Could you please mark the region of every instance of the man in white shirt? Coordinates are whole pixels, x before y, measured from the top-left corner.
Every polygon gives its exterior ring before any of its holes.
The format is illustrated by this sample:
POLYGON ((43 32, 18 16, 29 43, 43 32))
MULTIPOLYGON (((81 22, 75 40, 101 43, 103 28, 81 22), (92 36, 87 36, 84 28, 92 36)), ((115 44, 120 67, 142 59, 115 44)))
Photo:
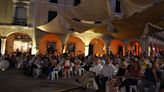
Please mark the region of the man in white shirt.
POLYGON ((96 59, 95 61, 95 65, 88 70, 91 70, 87 72, 77 80, 75 81, 82 83, 82 82, 87 83, 89 77, 90 78, 94 78, 99 75, 101 74, 101 70, 103 66, 102 65, 100 60, 96 59))
POLYGON ((100 77, 96 79, 96 83, 98 84, 99 88, 100 89, 101 89, 105 90, 106 88, 106 82, 112 78, 114 74, 114 70, 113 66, 110 62, 110 59, 108 59, 105 63, 104 65, 103 63, 103 67, 101 71, 101 76, 100 77))
POLYGON ((96 63, 95 66, 91 67, 90 70, 92 72, 96 73, 96 77, 97 76, 101 74, 102 67, 103 69, 102 62, 101 60, 98 60, 94 63, 96 63))

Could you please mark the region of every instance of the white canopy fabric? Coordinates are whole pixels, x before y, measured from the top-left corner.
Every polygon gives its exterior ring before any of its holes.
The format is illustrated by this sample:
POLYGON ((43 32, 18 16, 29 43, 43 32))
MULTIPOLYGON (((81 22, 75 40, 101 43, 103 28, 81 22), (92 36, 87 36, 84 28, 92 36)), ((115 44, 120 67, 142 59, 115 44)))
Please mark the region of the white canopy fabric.
POLYGON ((157 24, 162 27, 163 23, 164 22, 160 21, 162 17, 163 19, 164 13, 164 1, 159 2, 161 3, 156 4, 151 7, 150 7, 143 11, 135 14, 127 18, 119 19, 121 20, 116 20, 112 21, 113 26, 120 32, 112 34, 112 36, 117 37, 121 39, 127 39, 132 37, 141 36, 143 33, 145 26, 148 23, 157 24))
POLYGON ((66 28, 60 24, 64 24, 65 23, 60 23, 61 19, 59 16, 58 16, 49 23, 44 25, 42 25, 38 27, 37 28, 44 31, 54 33, 62 33, 66 32, 62 29, 68 29, 66 30, 73 29, 75 30, 73 31, 83 32, 87 30, 95 27, 99 27, 102 26, 107 25, 110 20, 113 20, 113 13, 112 13, 109 0, 82 0, 80 4, 79 5, 74 7, 70 7, 66 8, 66 6, 61 7, 63 6, 56 7, 60 10, 58 11, 61 15, 67 23, 68 21, 68 24, 66 28), (82 23, 81 21, 77 21, 73 19, 75 19, 87 21, 98 22, 100 23, 95 23, 91 24, 87 23, 82 23))
POLYGON ((164 7, 164 1, 162 1, 158 4, 154 5, 153 2, 153 0, 120 0, 121 2, 121 4, 127 17, 122 19, 116 20, 113 21, 114 17, 112 11, 109 0, 81 0, 81 3, 78 5, 74 7, 68 7, 67 9, 65 5, 64 8, 60 7, 56 7, 60 9, 59 10, 58 12, 60 12, 58 16, 50 22, 44 25, 42 25, 38 27, 37 28, 44 31, 54 33, 66 34, 68 29, 74 29, 73 31, 83 32, 89 29, 96 28, 100 28, 104 27, 103 30, 106 29, 106 31, 101 32, 101 30, 96 30, 96 32, 103 33, 109 32, 108 31, 106 24, 107 26, 111 20, 113 25, 118 31, 118 33, 112 33, 111 35, 117 38, 124 39, 125 39, 142 35, 146 24, 149 23, 153 23, 153 24, 158 21, 159 21, 160 18, 164 16, 164 11, 163 13, 164 7), (92 23, 94 24, 85 23, 81 22, 81 20, 94 22, 92 23), (98 21, 100 23, 95 23, 98 21))
POLYGON ((130 30, 120 32, 111 34, 112 36, 117 38, 120 39, 127 39, 135 37, 144 35, 144 31, 143 33, 145 27, 147 26, 148 28, 147 29, 148 33, 146 34, 150 34, 164 31, 164 20, 160 20, 162 21, 158 21, 157 23, 152 23, 154 24, 150 23, 149 24, 144 26, 144 28, 140 27, 141 28, 133 28, 130 30))
POLYGON ((65 34, 66 32, 66 27, 60 22, 62 21, 60 21, 62 16, 58 15, 57 14, 56 18, 55 18, 51 21, 48 23, 44 25, 38 26, 37 28, 43 31, 52 33, 65 34))
POLYGON ((83 32, 91 28, 93 28, 99 26, 105 25, 111 20, 114 18, 113 15, 110 5, 110 4, 109 0, 83 0, 80 5, 77 6, 68 10, 64 11, 62 15, 63 15, 70 25, 70 27, 74 29, 79 32, 83 32), (73 18, 75 18, 79 20, 90 21, 97 22, 95 21, 99 21, 102 23, 92 24, 82 23, 78 21, 73 20, 73 18))
POLYGON ((70 18, 66 18, 66 21, 71 25, 69 26, 75 30, 73 31, 83 32, 92 28, 103 26, 107 24, 107 21, 103 21, 102 23, 98 24, 92 24, 82 23, 78 21, 76 21, 70 18))
POLYGON ((161 20, 155 23, 151 23, 157 27, 161 28, 159 29, 164 29, 164 19, 161 19, 161 20))
POLYGON ((128 17, 136 13, 136 12, 140 12, 149 7, 152 6, 153 2, 152 0, 120 0, 121 2, 122 9, 124 13, 124 16, 128 17))
MULTIPOLYGON (((145 25, 145 29, 144 30, 143 35, 151 35, 153 33, 159 33, 157 34, 162 33, 160 32, 164 31, 164 20, 162 20, 157 23, 155 23, 151 24, 153 23, 148 23, 145 25), (162 22, 162 26, 161 24, 162 22)), ((160 35, 161 35, 162 34, 160 34, 160 35)))
POLYGON ((154 0, 129 0, 139 6, 143 6, 144 7, 146 5, 150 4, 154 2, 154 0))

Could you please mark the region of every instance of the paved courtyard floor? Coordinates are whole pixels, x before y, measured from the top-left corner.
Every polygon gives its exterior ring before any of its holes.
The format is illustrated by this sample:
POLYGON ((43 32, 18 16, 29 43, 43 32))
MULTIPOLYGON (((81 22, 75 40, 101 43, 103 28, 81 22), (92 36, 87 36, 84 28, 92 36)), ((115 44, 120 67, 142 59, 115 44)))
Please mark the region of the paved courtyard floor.
POLYGON ((0 92, 94 92, 96 91, 92 89, 88 89, 86 90, 81 88, 81 85, 75 82, 74 79, 74 78, 53 80, 47 79, 36 79, 32 77, 24 75, 19 71, 15 70, 7 70, 3 72, 1 70, 0 73, 0 92))

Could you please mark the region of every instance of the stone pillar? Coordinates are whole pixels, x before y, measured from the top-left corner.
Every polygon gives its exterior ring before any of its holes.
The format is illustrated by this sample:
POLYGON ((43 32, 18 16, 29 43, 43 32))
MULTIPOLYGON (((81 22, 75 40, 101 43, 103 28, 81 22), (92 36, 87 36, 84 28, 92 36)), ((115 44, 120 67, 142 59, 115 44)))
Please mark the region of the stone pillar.
POLYGON ((63 49, 62 53, 66 53, 66 44, 63 45, 63 49))
POLYGON ((34 55, 38 52, 37 48, 36 47, 36 42, 35 31, 35 27, 32 31, 32 50, 31 54, 34 55))
POLYGON ((32 13, 33 13, 32 19, 33 19, 32 23, 33 22, 32 37, 32 50, 31 54, 33 54, 33 55, 37 53, 38 51, 37 47, 36 46, 36 35, 35 34, 37 22, 38 17, 37 19, 37 12, 36 14, 37 8, 37 3, 33 1, 35 1, 36 0, 32 0, 33 4, 32 5, 34 6, 32 6, 34 9, 32 13))
POLYGON ((85 47, 85 55, 86 57, 89 53, 89 46, 87 44, 85 47))
POLYGON ((5 38, 1 38, 1 54, 4 55, 5 54, 6 46, 6 38, 4 37, 5 38))

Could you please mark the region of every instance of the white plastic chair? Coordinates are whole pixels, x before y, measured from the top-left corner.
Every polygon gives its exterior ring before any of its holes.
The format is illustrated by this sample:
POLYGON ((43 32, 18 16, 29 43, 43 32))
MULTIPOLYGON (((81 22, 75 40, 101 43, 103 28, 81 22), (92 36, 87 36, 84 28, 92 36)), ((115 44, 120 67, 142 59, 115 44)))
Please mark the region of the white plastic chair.
POLYGON ((70 79, 71 75, 72 77, 74 72, 73 71, 73 67, 71 65, 69 72, 69 75, 68 75, 70 79))
POLYGON ((51 79, 54 80, 54 78, 58 78, 57 79, 59 78, 59 73, 58 75, 59 71, 52 71, 51 74, 51 79), (56 74, 56 77, 55 76, 56 74))
POLYGON ((137 85, 130 85, 129 90, 131 91, 129 92, 133 92, 133 88, 135 91, 136 92, 138 92, 137 87, 137 85))
POLYGON ((79 68, 79 76, 80 76, 85 73, 83 72, 85 71, 84 68, 79 68))

